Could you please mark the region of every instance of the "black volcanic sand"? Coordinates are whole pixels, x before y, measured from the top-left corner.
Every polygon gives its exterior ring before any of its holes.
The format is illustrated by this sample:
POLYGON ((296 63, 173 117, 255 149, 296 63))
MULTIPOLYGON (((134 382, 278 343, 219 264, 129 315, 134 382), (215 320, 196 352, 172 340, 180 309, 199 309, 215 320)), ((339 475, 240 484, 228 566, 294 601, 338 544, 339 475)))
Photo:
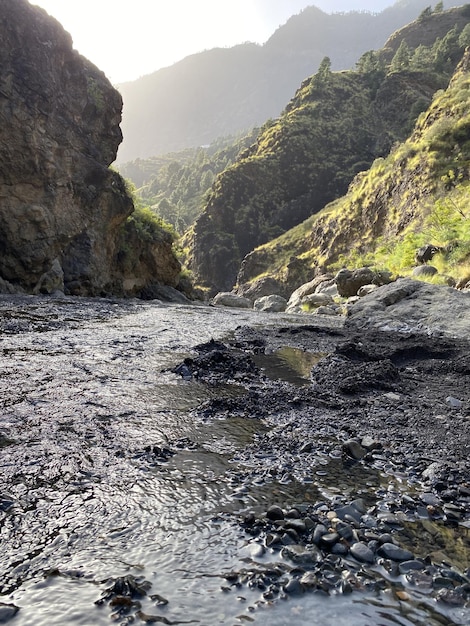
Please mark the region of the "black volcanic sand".
POLYGON ((246 533, 245 568, 227 574, 223 590, 239 594, 247 587, 259 592, 259 604, 309 592, 332 595, 360 590, 390 593, 397 602, 407 602, 425 609, 431 623, 455 623, 446 612, 460 610, 464 624, 470 620, 470 537, 470 343, 450 338, 374 331, 360 334, 349 328, 306 326, 259 330, 241 326, 226 343, 211 342, 195 348, 195 354, 174 370, 188 380, 196 378, 212 386, 238 383, 245 391, 238 396, 222 397, 205 402, 195 413, 202 420, 227 419, 240 416, 264 421, 252 443, 235 455, 232 480, 240 496, 273 483, 295 486, 297 500, 282 501, 282 496, 260 508, 244 508, 238 515, 226 514, 246 533), (267 377, 269 362, 287 351, 289 356, 283 375, 267 377), (299 375, 283 376, 316 355, 320 360, 302 381, 299 375))

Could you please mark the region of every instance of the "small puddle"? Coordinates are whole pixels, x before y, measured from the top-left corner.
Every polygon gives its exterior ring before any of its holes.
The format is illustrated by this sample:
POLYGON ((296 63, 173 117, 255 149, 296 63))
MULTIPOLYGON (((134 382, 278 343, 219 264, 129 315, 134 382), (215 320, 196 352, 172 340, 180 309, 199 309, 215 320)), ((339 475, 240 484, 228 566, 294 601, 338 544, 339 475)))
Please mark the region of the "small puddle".
POLYGON ((258 367, 260 367, 265 375, 272 380, 282 380, 298 386, 303 386, 309 381, 312 368, 316 366, 320 360, 327 356, 327 352, 310 352, 297 348, 286 346, 270 353, 254 355, 253 359, 258 367))

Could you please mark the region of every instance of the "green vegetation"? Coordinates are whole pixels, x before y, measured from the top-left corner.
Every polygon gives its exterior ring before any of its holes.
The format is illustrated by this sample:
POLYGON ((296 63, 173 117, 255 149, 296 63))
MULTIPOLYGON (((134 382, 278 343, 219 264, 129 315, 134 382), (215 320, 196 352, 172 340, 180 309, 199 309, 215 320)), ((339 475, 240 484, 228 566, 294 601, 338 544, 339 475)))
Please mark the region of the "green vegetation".
POLYGON ((254 142, 259 130, 254 128, 250 133, 234 137, 221 138, 214 142, 210 146, 184 150, 184 151, 147 159, 139 159, 119 166, 120 173, 134 183, 136 197, 164 221, 170 224, 178 234, 182 234, 191 226, 201 213, 208 193, 212 186, 217 175, 235 162, 238 157, 254 142))
POLYGON ((442 250, 431 262, 439 269, 439 276, 433 280, 446 282, 450 276, 457 281, 470 278, 470 71, 470 53, 467 54, 447 89, 437 91, 429 109, 420 115, 413 132, 406 142, 397 144, 388 157, 376 159, 370 169, 357 175, 345 196, 331 203, 318 213, 273 241, 256 249, 249 258, 249 264, 243 276, 251 280, 266 272, 282 281, 286 275, 290 260, 294 258, 312 272, 316 269, 335 271, 339 268, 369 266, 388 270, 401 275, 410 273, 416 264, 415 255, 420 246, 430 244, 442 250))
POLYGON ((309 269, 339 263, 339 243, 348 240, 348 255, 360 257, 371 250, 370 241, 386 235, 381 225, 386 211, 389 233, 402 232, 413 219, 410 206, 417 211, 409 181, 400 179, 402 171, 414 176, 417 185, 426 180, 429 193, 436 191, 444 175, 448 186, 461 180, 464 163, 455 145, 466 140, 466 122, 452 123, 444 119, 406 143, 402 143, 431 102, 433 94, 446 86, 462 54, 467 22, 461 14, 464 9, 455 9, 451 14, 458 26, 449 29, 448 15, 437 6, 421 40, 416 25, 404 30, 401 40, 395 37, 391 53, 369 51, 360 58, 355 72, 332 72, 330 58, 324 58, 317 73, 304 81, 280 117, 264 125, 256 141, 235 163, 216 177, 202 215, 183 244, 189 249, 189 262, 197 281, 217 289, 232 287, 243 260, 242 279, 246 281, 267 273, 286 275, 290 257, 295 256, 309 269), (315 235, 321 239, 321 249, 311 253, 305 239, 293 245, 281 235, 345 194, 353 178, 347 206, 339 201, 337 212, 325 226, 322 218, 312 226, 315 235), (374 214, 378 180, 396 183, 397 178, 407 191, 389 206, 374 214), (394 144, 393 157, 386 157, 394 144), (221 252, 214 263, 214 250, 221 252), (357 219, 362 213, 367 219, 357 219))
POLYGON ((144 201, 140 198, 134 184, 130 181, 126 179, 126 190, 133 200, 134 206, 134 212, 127 218, 127 223, 132 224, 142 240, 150 242, 162 240, 162 236, 166 239, 170 236, 173 241, 178 240, 178 235, 173 227, 171 223, 167 222, 150 207, 145 205, 144 201))

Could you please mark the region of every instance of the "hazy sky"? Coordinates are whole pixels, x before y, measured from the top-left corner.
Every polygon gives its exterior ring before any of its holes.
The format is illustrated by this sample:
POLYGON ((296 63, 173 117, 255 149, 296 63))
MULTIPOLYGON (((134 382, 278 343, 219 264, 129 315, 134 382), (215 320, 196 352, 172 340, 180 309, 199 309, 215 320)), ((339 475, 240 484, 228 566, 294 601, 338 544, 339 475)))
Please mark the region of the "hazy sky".
POLYGON ((327 12, 355 10, 379 11, 393 4, 393 0, 158 0, 30 0, 31 4, 39 5, 58 20, 72 36, 75 48, 104 71, 114 84, 134 79, 174 63, 191 54, 216 47, 228 47, 248 41, 264 43, 279 25, 284 24, 290 16, 313 4, 327 12))

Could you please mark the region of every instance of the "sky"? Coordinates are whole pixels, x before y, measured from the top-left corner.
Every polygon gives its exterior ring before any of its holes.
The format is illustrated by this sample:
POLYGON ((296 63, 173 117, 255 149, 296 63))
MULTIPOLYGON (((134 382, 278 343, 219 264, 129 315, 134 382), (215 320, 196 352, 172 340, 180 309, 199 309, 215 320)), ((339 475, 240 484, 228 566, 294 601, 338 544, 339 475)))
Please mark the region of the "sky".
POLYGON ((307 6, 314 5, 329 13, 338 11, 367 10, 377 12, 393 4, 392 0, 155 0, 30 0, 31 4, 39 5, 59 21, 72 36, 75 48, 101 69, 114 85, 133 80, 167 66, 171 65, 189 55, 217 47, 230 47, 248 41, 263 44, 278 27, 286 22, 289 17, 299 12, 307 6))

